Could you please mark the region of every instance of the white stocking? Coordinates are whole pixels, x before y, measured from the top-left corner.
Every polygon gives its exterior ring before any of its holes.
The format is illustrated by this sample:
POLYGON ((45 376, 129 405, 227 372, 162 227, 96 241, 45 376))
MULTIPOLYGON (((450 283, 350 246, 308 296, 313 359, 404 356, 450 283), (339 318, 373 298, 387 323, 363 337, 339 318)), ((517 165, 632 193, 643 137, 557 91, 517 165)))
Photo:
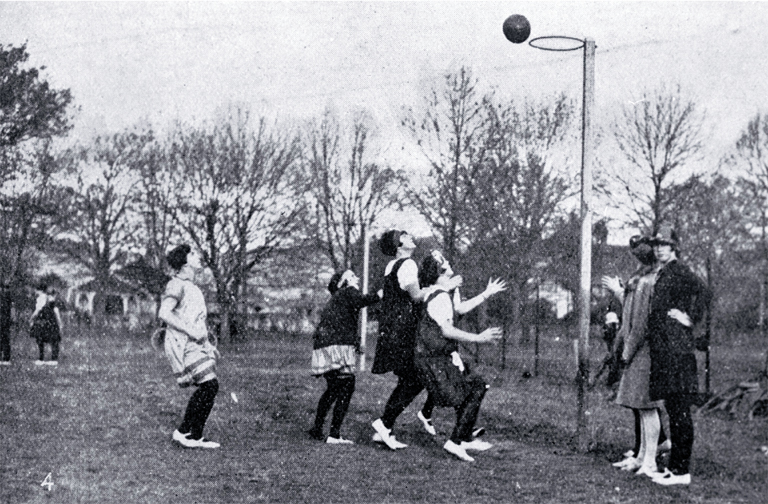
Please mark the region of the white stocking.
POLYGON ((638 455, 638 459, 641 463, 643 467, 649 468, 655 471, 657 466, 656 465, 657 445, 660 432, 660 419, 656 409, 650 409, 646 410, 641 410, 641 431, 642 435, 641 444, 642 460, 638 455))

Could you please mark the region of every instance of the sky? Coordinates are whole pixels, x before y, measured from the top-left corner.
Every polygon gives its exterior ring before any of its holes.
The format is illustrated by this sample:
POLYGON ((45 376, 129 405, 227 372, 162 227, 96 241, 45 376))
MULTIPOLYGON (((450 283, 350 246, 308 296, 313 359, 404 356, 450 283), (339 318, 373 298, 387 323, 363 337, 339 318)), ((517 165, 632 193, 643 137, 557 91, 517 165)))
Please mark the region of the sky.
POLYGON ((322 2, 4 2, 0 2, 0 44, 17 46, 26 42, 32 66, 45 66, 44 76, 54 87, 71 89, 78 110, 73 137, 86 139, 94 134, 120 130, 146 120, 159 129, 175 121, 196 122, 212 119, 218 111, 241 104, 263 115, 297 123, 320 115, 327 106, 343 114, 366 108, 380 125, 383 152, 400 152, 405 139, 397 127, 403 106, 418 105, 427 86, 446 71, 470 66, 482 87, 506 97, 546 99, 562 92, 580 100, 582 85, 582 51, 550 52, 506 41, 501 24, 509 14, 523 14, 532 25, 531 37, 555 35, 595 39, 595 125, 607 129, 620 106, 637 101, 642 93, 665 85, 679 85, 707 114, 707 144, 713 160, 733 144, 752 116, 768 108, 768 29, 768 2, 322 2))

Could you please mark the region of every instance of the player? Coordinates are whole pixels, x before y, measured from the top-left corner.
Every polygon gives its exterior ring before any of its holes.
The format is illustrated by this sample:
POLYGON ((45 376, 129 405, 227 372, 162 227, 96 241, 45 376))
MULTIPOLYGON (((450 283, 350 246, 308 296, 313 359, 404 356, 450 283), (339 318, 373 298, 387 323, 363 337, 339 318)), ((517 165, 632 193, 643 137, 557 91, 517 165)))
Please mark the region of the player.
POLYGON ((193 282, 196 272, 202 269, 200 257, 188 244, 176 246, 167 256, 168 265, 175 271, 175 275, 168 283, 162 296, 158 317, 167 325, 165 333, 164 350, 173 370, 178 385, 183 388, 193 385, 198 388, 189 400, 182 423, 172 435, 172 439, 187 448, 201 448, 212 449, 219 448, 220 444, 203 437, 203 431, 208 417, 212 409, 219 387, 215 369, 217 351, 210 342, 206 323, 207 311, 203 294, 193 282))

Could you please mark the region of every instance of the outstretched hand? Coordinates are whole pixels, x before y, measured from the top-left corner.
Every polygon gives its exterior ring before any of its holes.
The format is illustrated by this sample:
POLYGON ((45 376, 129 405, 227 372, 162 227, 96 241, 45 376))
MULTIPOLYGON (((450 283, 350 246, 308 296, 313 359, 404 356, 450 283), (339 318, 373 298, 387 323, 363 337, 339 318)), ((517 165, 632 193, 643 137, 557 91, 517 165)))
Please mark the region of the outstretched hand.
POLYGON ((492 327, 484 330, 478 335, 485 341, 492 341, 497 340, 501 338, 503 333, 501 328, 497 327, 492 327))
POLYGON ((505 281, 500 278, 494 280, 489 278, 488 284, 483 294, 486 299, 491 296, 507 289, 506 281, 505 281))

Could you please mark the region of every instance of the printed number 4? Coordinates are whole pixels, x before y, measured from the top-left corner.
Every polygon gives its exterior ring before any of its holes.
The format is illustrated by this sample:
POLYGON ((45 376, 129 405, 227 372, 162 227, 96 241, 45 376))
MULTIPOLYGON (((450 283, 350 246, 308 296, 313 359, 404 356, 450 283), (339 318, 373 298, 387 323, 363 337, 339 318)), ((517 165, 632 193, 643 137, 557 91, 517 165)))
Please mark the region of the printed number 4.
POLYGON ((44 480, 41 484, 42 487, 47 487, 47 490, 50 491, 54 485, 53 481, 52 480, 52 473, 48 473, 44 480))

